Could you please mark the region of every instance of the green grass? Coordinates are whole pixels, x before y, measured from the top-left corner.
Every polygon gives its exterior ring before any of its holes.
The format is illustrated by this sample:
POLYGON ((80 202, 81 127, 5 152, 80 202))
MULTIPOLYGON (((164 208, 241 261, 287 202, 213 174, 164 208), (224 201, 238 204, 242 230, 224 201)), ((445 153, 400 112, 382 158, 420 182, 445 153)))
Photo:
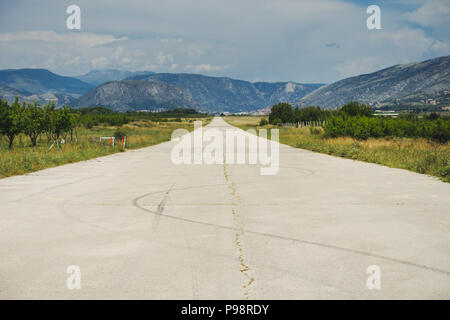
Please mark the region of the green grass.
MULTIPOLYGON (((439 144, 420 138, 369 138, 368 140, 360 141, 347 137, 333 138, 326 138, 322 129, 312 130, 308 128, 288 128, 278 127, 280 135, 280 142, 291 146, 331 155, 384 165, 390 167, 404 169, 416 172, 435 176, 446 182, 450 182, 450 143, 439 144)), ((260 128, 258 125, 261 118, 256 116, 234 117, 225 117, 225 121, 244 130, 251 128, 260 128)), ((268 125, 263 128, 273 128, 274 126, 268 125)))
MULTIPOLYGON (((92 136, 112 136, 117 129, 116 127, 98 126, 91 129, 78 128, 78 142, 70 142, 70 138, 67 138, 68 142, 60 147, 53 147, 50 151, 48 150, 51 144, 44 135, 41 136, 36 147, 31 149, 30 145, 29 138, 23 135, 17 137, 11 150, 8 149, 6 139, 3 139, 0 149, 0 178, 23 174, 56 166, 90 159, 118 152, 123 152, 120 142, 117 141, 115 147, 111 147, 107 141, 101 143, 89 141, 92 136)), ((121 127, 127 134, 127 138, 126 149, 134 149, 153 145, 170 140, 172 132, 178 128, 184 128, 192 131, 194 119, 187 119, 180 122, 154 122, 145 120, 128 124, 121 127)), ((212 119, 203 119, 203 126, 212 119)))

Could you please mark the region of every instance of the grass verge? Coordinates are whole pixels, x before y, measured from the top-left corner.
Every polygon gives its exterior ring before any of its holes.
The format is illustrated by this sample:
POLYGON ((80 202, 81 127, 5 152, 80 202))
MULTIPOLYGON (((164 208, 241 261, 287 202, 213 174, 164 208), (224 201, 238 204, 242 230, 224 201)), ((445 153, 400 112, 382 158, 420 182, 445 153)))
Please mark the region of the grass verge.
MULTIPOLYGON (((17 136, 13 147, 10 151, 7 146, 6 139, 3 138, 0 148, 0 178, 23 174, 61 165, 90 159, 123 151, 119 140, 114 147, 110 146, 108 140, 101 143, 91 141, 91 137, 112 136, 118 127, 101 126, 97 126, 90 129, 78 128, 78 142, 72 141, 68 137, 68 142, 58 147, 48 150, 51 144, 44 135, 41 136, 36 147, 31 149, 30 145, 29 138, 23 135, 17 136)), ((170 140, 172 132, 178 128, 183 128, 191 131, 193 128, 193 121, 197 119, 184 119, 180 122, 154 122, 146 120, 130 123, 120 127, 120 131, 125 131, 127 136, 126 149, 134 149, 153 145, 170 140)), ((211 119, 202 117, 203 125, 209 123, 211 119)))
MULTIPOLYGON (((348 137, 334 138, 326 138, 321 127, 314 130, 307 128, 290 128, 278 127, 280 135, 280 142, 290 146, 341 157, 384 165, 390 167, 404 169, 424 174, 435 176, 446 182, 450 182, 450 143, 439 144, 420 138, 369 138, 368 140, 360 141, 348 137)), ((262 127, 259 126, 261 116, 230 116, 223 119, 229 123, 244 130, 251 128, 275 128, 270 125, 262 127)))

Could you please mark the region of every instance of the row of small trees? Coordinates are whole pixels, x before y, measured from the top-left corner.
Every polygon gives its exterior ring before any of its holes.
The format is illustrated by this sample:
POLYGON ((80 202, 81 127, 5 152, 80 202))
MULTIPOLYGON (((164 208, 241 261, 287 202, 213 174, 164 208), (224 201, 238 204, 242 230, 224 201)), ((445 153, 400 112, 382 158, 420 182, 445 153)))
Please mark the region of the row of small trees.
POLYGON ((325 127, 325 134, 330 137, 349 136, 358 139, 367 139, 370 137, 383 137, 387 136, 410 137, 421 137, 444 143, 450 140, 450 117, 441 118, 438 114, 432 114, 424 118, 420 118, 414 115, 406 115, 396 119, 373 116, 373 111, 370 106, 356 102, 350 102, 338 110, 323 110, 318 107, 313 106, 301 109, 297 108, 293 109, 291 105, 287 103, 280 103, 273 106, 269 115, 269 123, 277 125, 284 123, 293 123, 305 121, 318 121, 327 120, 325 127))
POLYGON ((66 140, 68 135, 73 139, 73 134, 80 122, 80 114, 71 112, 71 109, 65 106, 60 109, 55 109, 54 103, 50 103, 42 107, 37 103, 19 103, 17 97, 11 105, 7 100, 0 100, 0 135, 6 136, 11 150, 15 138, 20 134, 24 134, 29 137, 30 141, 32 147, 36 146, 39 137, 44 134, 47 136, 48 141, 57 141, 61 138, 66 140))
POLYGON ((410 118, 397 118, 399 119, 377 117, 357 116, 352 117, 332 116, 327 122, 325 126, 325 134, 330 137, 349 136, 360 140, 364 140, 374 136, 374 138, 391 136, 402 137, 420 137, 430 139, 441 143, 445 143, 450 140, 450 119, 446 118, 437 118, 433 120, 428 119, 410 118))
POLYGON ((294 123, 308 121, 323 121, 328 119, 334 115, 338 114, 345 117, 364 116, 370 117, 373 113, 372 107, 356 102, 350 102, 337 111, 329 110, 324 110, 317 106, 311 106, 303 108, 297 108, 293 109, 289 103, 279 103, 273 106, 269 115, 269 123, 276 125, 282 123, 294 123))
POLYGON ((94 107, 90 107, 72 110, 72 111, 81 113, 80 123, 87 128, 91 128, 100 124, 107 124, 107 125, 119 127, 125 124, 133 121, 150 120, 156 122, 168 122, 170 117, 176 121, 181 121, 181 118, 197 118, 206 117, 209 115, 200 113, 193 109, 173 109, 161 112, 133 112, 133 111, 121 113, 115 112, 113 110, 103 107, 96 106, 94 107))
POLYGON ((72 142, 74 132, 76 136, 78 126, 82 126, 89 129, 100 124, 118 127, 133 121, 148 120, 162 122, 172 118, 176 121, 181 121, 180 117, 187 118, 195 117, 196 118, 209 116, 206 114, 202 114, 193 109, 174 109, 161 112, 131 112, 119 113, 107 108, 98 106, 78 109, 73 109, 66 106, 56 109, 53 102, 42 106, 38 103, 19 102, 18 98, 10 105, 7 100, 0 100, 0 139, 4 136, 9 140, 9 148, 12 148, 15 138, 21 134, 23 134, 29 137, 31 146, 36 146, 39 136, 46 135, 48 142, 57 142, 62 138, 67 141, 69 135, 72 142))
POLYGON ((312 106, 304 108, 297 108, 293 109, 289 103, 280 103, 273 106, 269 115, 269 123, 277 125, 283 123, 294 123, 306 121, 322 121, 327 119, 331 115, 331 111, 327 110, 322 110, 320 107, 312 106))

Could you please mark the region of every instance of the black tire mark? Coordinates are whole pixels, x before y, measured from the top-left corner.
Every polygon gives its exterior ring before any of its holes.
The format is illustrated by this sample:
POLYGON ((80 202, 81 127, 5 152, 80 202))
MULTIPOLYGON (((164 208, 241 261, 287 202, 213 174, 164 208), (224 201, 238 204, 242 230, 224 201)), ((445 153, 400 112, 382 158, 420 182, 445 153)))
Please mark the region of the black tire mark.
POLYGON ((163 198, 158 205, 157 209, 153 223, 153 228, 156 228, 158 225, 162 214, 163 214, 165 206, 168 200, 170 191, 172 190, 175 184, 175 182, 165 193, 163 198))
MULTIPOLYGON (((437 268, 412 262, 363 251, 361 250, 337 246, 330 244, 307 240, 294 238, 273 234, 261 232, 245 229, 241 229, 230 226, 227 226, 201 221, 165 214, 160 215, 170 219, 183 221, 196 224, 237 232, 244 231, 245 233, 252 234, 264 237, 268 237, 288 241, 329 249, 351 253, 384 260, 430 271, 450 276, 450 271, 444 270, 437 268)), ((144 194, 134 199, 134 205, 138 208, 149 213, 156 214, 155 212, 147 209, 139 205, 139 200, 152 193, 148 194, 144 194)))

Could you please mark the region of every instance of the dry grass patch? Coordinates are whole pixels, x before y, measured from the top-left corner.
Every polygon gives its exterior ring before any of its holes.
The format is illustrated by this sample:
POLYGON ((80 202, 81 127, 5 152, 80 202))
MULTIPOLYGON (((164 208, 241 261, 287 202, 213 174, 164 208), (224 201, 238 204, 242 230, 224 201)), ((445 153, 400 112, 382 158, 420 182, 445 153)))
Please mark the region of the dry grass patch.
MULTIPOLYGON (((9 150, 4 138, 0 147, 0 178, 27 173, 64 164, 86 160, 114 153, 123 151, 119 140, 114 147, 111 147, 107 141, 100 143, 91 141, 91 137, 109 136, 113 136, 115 131, 119 128, 111 126, 97 126, 90 129, 78 128, 78 142, 68 140, 65 144, 53 148, 48 150, 52 142, 47 140, 44 134, 41 136, 36 147, 31 148, 28 137, 20 134, 16 139, 13 149, 9 150)), ((193 129, 193 119, 185 120, 178 122, 155 122, 144 120, 130 123, 120 127, 120 131, 125 131, 127 136, 126 149, 134 149, 153 145, 170 140, 172 132, 176 129, 183 128, 189 130, 193 129)), ((201 118, 203 124, 211 122, 211 118, 201 118)))
MULTIPOLYGON (((371 138, 361 141, 349 137, 329 138, 325 137, 323 130, 319 129, 318 132, 309 128, 288 128, 278 127, 280 134, 280 142, 295 147, 346 158, 369 162, 431 175, 438 177, 446 182, 450 182, 450 143, 440 144, 421 138, 400 138, 396 137, 376 138, 371 138)), ((251 128, 257 128, 261 117, 225 117, 225 121, 244 130, 251 128)), ((264 126, 265 129, 274 126, 264 126)))

